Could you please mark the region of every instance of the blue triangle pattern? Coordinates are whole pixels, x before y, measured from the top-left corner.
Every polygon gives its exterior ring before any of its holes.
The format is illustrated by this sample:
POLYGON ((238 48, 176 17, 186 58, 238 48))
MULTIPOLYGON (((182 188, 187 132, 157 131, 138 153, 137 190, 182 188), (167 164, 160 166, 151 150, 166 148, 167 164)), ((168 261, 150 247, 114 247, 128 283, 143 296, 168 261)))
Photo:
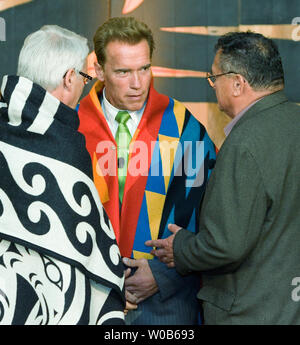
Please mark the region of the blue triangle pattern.
MULTIPOLYGON (((175 222, 174 220, 175 218, 175 207, 173 206, 171 211, 168 217, 167 224, 173 223, 172 224, 176 223, 175 222)), ((163 239, 169 237, 169 236, 173 234, 172 233, 168 228, 167 226, 166 226, 163 233, 161 237, 163 239)))
POLYGON ((157 141, 154 148, 152 156, 151 164, 147 181, 146 188, 147 191, 155 192, 161 194, 165 195, 166 191, 165 190, 165 185, 163 173, 162 166, 161 156, 159 146, 159 141, 157 141))
POLYGON ((184 141, 184 151, 187 157, 189 157, 185 162, 184 171, 187 176, 186 185, 186 198, 190 191, 190 189, 196 186, 203 185, 205 167, 204 169, 205 150, 205 146, 203 141, 192 142, 190 141, 184 141))
POLYGON ((175 115, 173 110, 174 108, 174 100, 170 98, 169 97, 170 101, 169 104, 165 111, 163 115, 161 124, 159 132, 159 134, 178 138, 179 136, 178 126, 175 115), (169 134, 171 133, 172 135, 169 134))
POLYGON ((188 229, 192 232, 195 233, 196 216, 196 210, 194 209, 188 225, 187 228, 188 229))
POLYGON ((149 252, 153 249, 150 247, 148 247, 144 245, 145 241, 149 240, 151 239, 151 235, 147 207, 146 199, 146 195, 144 195, 144 196, 141 208, 137 225, 135 238, 134 242, 133 249, 134 250, 146 253, 151 253, 149 252))

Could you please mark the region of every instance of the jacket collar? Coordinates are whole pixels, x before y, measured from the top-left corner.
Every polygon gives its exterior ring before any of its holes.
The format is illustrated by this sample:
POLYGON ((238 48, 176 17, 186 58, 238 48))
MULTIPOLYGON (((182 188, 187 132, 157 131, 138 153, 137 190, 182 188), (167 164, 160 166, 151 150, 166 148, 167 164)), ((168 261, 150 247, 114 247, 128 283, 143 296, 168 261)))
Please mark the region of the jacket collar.
POLYGON ((280 90, 264 97, 256 103, 247 111, 246 112, 235 125, 233 129, 231 130, 233 131, 250 118, 251 118, 270 108, 274 107, 280 104, 288 101, 287 97, 285 95, 283 90, 280 90))

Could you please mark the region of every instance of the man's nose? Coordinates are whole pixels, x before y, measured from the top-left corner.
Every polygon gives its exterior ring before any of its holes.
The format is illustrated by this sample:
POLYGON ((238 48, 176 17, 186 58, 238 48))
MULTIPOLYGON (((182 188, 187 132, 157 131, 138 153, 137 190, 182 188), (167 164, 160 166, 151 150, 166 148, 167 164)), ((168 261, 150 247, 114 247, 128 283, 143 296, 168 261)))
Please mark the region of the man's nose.
POLYGON ((131 82, 130 86, 135 89, 139 89, 141 86, 141 78, 138 72, 138 71, 134 72, 133 71, 131 78, 131 82))

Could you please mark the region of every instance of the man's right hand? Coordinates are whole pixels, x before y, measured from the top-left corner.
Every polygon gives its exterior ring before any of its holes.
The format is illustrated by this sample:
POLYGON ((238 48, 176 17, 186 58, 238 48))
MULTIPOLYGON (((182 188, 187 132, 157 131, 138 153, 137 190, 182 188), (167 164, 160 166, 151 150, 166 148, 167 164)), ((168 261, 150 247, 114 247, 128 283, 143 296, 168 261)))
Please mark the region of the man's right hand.
POLYGON ((175 224, 168 224, 168 229, 174 234, 164 239, 153 240, 149 240, 145 242, 145 245, 148 246, 156 248, 157 249, 152 249, 151 254, 155 255, 160 261, 164 263, 170 268, 175 267, 173 248, 173 243, 176 233, 182 229, 182 228, 175 224))
MULTIPOLYGON (((125 308, 124 313, 126 316, 129 310, 134 310, 138 308, 138 305, 130 302, 129 303, 128 299, 132 300, 132 297, 129 291, 125 290, 126 305, 125 308)), ((125 279, 130 276, 131 270, 129 267, 125 272, 125 279)))

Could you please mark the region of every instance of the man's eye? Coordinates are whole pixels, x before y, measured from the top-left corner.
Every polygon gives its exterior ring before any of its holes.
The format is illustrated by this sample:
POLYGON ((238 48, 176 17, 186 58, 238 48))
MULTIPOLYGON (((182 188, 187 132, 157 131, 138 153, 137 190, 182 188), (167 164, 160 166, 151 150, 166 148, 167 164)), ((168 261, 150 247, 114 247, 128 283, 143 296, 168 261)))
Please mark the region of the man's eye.
POLYGON ((121 75, 124 75, 128 73, 128 71, 123 70, 116 72, 121 75))

